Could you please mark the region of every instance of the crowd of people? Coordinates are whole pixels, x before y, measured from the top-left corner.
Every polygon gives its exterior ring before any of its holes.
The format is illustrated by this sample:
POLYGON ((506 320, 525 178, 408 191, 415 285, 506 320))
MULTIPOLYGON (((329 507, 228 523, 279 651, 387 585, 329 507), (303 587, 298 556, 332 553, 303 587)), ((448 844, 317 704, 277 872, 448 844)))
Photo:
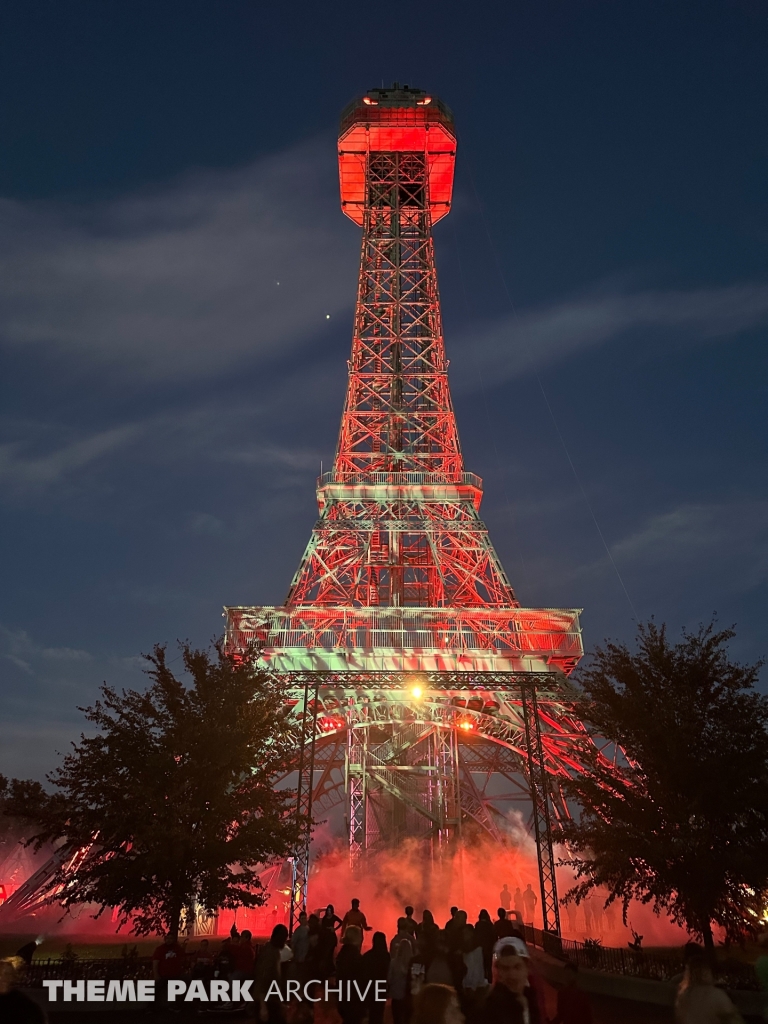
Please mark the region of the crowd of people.
MULTIPOLYGON (((579 985, 577 965, 565 962, 554 1018, 547 1015, 544 983, 532 964, 522 931, 519 912, 500 906, 495 921, 482 909, 473 925, 466 912, 455 906, 442 928, 428 909, 416 920, 413 907, 406 906, 391 940, 370 926, 357 898, 341 918, 331 904, 316 914, 303 913, 291 938, 284 924, 275 925, 269 940, 258 949, 249 930, 233 930, 216 951, 204 937, 193 951, 167 935, 151 958, 160 1000, 172 979, 187 979, 239 981, 253 992, 249 1006, 262 1024, 333 1022, 335 1014, 328 1015, 327 991, 336 993, 332 1004, 344 1024, 383 1024, 388 1003, 395 1024, 592 1024, 591 1000, 579 985), (365 933, 373 931, 371 947, 363 953, 365 933), (322 1003, 326 1011, 316 1016, 316 1004, 322 1003)), ((727 993, 714 982, 710 960, 701 946, 689 942, 685 948, 685 970, 680 978, 675 1008, 676 1024, 744 1024, 727 993)), ((45 1024, 46 1013, 18 987, 22 968, 31 963, 36 941, 21 948, 14 957, 0 959, 0 1020, 25 1024, 45 1024)), ((768 991, 768 953, 760 956, 755 967, 763 988, 768 991)), ((190 1005, 176 1003, 174 1009, 182 1013, 190 1005)))
MULTIPOLYGON (((319 994, 325 982, 333 982, 333 992, 344 993, 335 1006, 344 1024, 383 1024, 386 1004, 390 1004, 392 1024, 592 1024, 593 1019, 589 996, 579 987, 577 965, 566 962, 554 1017, 548 1015, 543 981, 532 963, 521 925, 533 908, 516 909, 513 895, 508 906, 500 906, 495 919, 482 909, 473 925, 465 911, 452 906, 449 919, 441 926, 427 908, 417 922, 413 907, 407 905, 389 942, 384 932, 372 930, 357 898, 341 918, 331 904, 317 914, 302 914, 291 938, 285 925, 276 925, 268 942, 256 953, 250 932, 233 930, 214 957, 206 939, 191 957, 168 939, 154 954, 156 978, 176 977, 184 964, 193 977, 253 979, 254 1010, 263 1024, 306 1024, 315 1017, 312 1000, 287 1000, 285 982, 291 979, 319 994), (363 953, 365 933, 373 931, 370 948, 363 953)), ((704 950, 692 943, 686 947, 686 968, 680 982, 674 1015, 679 1024, 703 1024, 710 1021, 737 1024, 742 1020, 726 993, 715 985, 704 950)))
MULTIPOLYGON (((427 909, 416 919, 412 906, 406 906, 390 941, 382 930, 373 932, 370 948, 363 952, 365 933, 373 931, 356 898, 341 918, 329 904, 321 914, 302 914, 290 940, 285 925, 276 925, 268 942, 256 953, 250 932, 234 930, 214 955, 205 939, 194 954, 186 955, 180 945, 168 939, 154 952, 155 978, 168 979, 184 974, 209 980, 215 977, 253 979, 254 1010, 265 1024, 283 1024, 288 1015, 292 1021, 309 1021, 315 1012, 313 1002, 297 998, 287 1005, 285 982, 292 980, 320 991, 329 980, 338 994, 336 1008, 344 1024, 383 1024, 385 1008, 390 1003, 393 1024, 522 1024, 544 1024, 550 1020, 546 1012, 543 981, 533 969, 521 927, 521 914, 501 906, 495 919, 484 909, 473 924, 465 911, 452 906, 449 919, 441 925, 427 909)), ((559 993, 556 1024, 592 1024, 589 998, 575 985, 575 971, 570 971, 568 984, 559 993)))

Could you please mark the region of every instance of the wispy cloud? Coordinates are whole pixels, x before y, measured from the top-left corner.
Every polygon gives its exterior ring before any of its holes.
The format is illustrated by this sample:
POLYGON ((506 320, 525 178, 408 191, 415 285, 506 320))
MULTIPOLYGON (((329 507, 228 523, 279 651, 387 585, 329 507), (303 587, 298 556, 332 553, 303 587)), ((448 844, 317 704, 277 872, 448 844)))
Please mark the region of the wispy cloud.
POLYGON ((59 481, 75 471, 88 465, 121 447, 136 437, 140 430, 139 425, 130 424, 97 432, 62 445, 59 438, 47 452, 36 451, 34 440, 8 442, 0 445, 0 484, 13 489, 25 490, 42 488, 59 481))
POLYGON ((291 448, 277 444, 266 443, 241 446, 222 452, 220 456, 223 460, 248 465, 272 465, 286 468, 303 470, 317 468, 319 461, 319 456, 317 452, 299 448, 291 448))
MULTIPOLYGON (((487 384, 497 384, 618 338, 635 329, 677 329, 680 338, 704 341, 732 336, 741 332, 768 324, 768 285, 758 283, 737 286, 681 291, 652 290, 630 294, 599 295, 526 311, 482 325, 474 334, 459 337, 456 343, 466 350, 466 360, 472 355, 487 384)), ((479 376, 469 373, 457 377, 453 384, 460 390, 476 390, 479 376)))
MULTIPOLYGON (((743 593, 768 582, 768 501, 761 499, 736 499, 722 502, 687 504, 653 515, 632 532, 610 547, 617 565, 634 573, 646 573, 661 586, 692 585, 704 579, 716 579, 721 599, 727 593, 743 593)), ((705 590, 712 594, 713 588, 709 585, 705 590)))
POLYGON ((48 646, 29 631, 0 623, 0 689, 3 695, 3 716, 0 725, 0 774, 21 776, 30 774, 40 778, 58 762, 56 751, 65 751, 81 732, 89 728, 77 707, 92 704, 98 694, 98 687, 105 678, 114 684, 143 688, 145 684, 141 671, 145 664, 138 659, 105 655, 76 647, 48 646))
POLYGON ((47 647, 35 642, 26 630, 15 628, 10 628, 0 624, 0 648, 5 658, 28 672, 33 671, 30 663, 41 658, 51 662, 89 662, 94 658, 88 651, 66 647, 47 647))
POLYGON ((358 238, 339 212, 331 179, 333 162, 320 144, 306 144, 239 170, 195 173, 146 195, 89 205, 55 205, 0 201, 0 338, 6 345, 51 345, 72 355, 119 365, 122 372, 177 378, 214 373, 255 355, 282 355, 327 325, 327 319, 351 304, 358 238))
MULTIPOLYGON (((718 505, 686 505, 651 517, 635 531, 616 543, 612 549, 614 556, 623 560, 647 560, 668 559, 671 553, 677 559, 686 559, 708 548, 718 540, 723 509, 718 505)), ((729 515, 733 514, 733 509, 729 509, 729 515)))
POLYGON ((212 464, 270 467, 282 474, 318 469, 322 451, 275 437, 280 432, 270 420, 276 405, 288 402, 288 395, 306 413, 315 397, 316 385, 307 375, 297 377, 287 374, 287 380, 276 382, 264 399, 225 402, 218 398, 186 401, 174 409, 138 415, 134 420, 103 429, 77 429, 53 419, 15 421, 10 418, 0 421, 0 431, 13 439, 0 443, 0 498, 46 498, 56 492, 71 493, 73 484, 91 488, 96 481, 134 462, 144 468, 212 464))

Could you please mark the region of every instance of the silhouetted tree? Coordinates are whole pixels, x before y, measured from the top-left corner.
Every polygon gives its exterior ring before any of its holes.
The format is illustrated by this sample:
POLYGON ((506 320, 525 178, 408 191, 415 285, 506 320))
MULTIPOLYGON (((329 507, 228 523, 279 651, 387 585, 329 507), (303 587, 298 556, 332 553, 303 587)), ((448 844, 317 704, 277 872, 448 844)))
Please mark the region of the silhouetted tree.
POLYGON ((595 651, 590 664, 577 675, 582 692, 579 711, 598 734, 621 746, 628 762, 618 774, 606 757, 590 754, 586 773, 566 785, 583 809, 579 819, 563 824, 558 835, 574 855, 566 862, 577 870, 578 883, 565 897, 579 901, 594 887, 603 887, 626 907, 632 897, 667 913, 712 948, 712 924, 722 926, 729 938, 740 937, 754 928, 768 880, 768 699, 753 689, 762 663, 746 667, 728 660, 727 644, 735 635, 732 629, 716 630, 714 622, 672 644, 664 627, 652 622, 639 626, 635 653, 622 644, 609 643, 595 651))
POLYGON ((37 783, 14 780, 8 789, 7 812, 37 820, 34 843, 65 842, 94 851, 74 875, 56 878, 66 884, 58 899, 67 907, 84 902, 119 908, 123 924, 130 918, 138 935, 166 929, 177 935, 182 911, 194 903, 212 913, 218 908, 261 906, 266 897, 254 867, 289 852, 295 833, 295 817, 289 814, 291 793, 274 789, 274 779, 288 771, 295 744, 287 720, 283 693, 274 677, 228 655, 219 643, 212 652, 194 650, 187 644, 180 646, 188 681, 178 680, 167 664, 165 647, 157 646, 148 657, 151 686, 144 692, 118 691, 104 684, 101 699, 92 707, 81 709, 97 733, 82 737, 49 778, 54 790, 50 794, 37 783))
POLYGON ((35 823, 27 819, 12 816, 8 813, 12 782, 0 774, 0 878, 4 882, 18 882, 17 877, 24 861, 23 854, 26 838, 35 833, 35 823))

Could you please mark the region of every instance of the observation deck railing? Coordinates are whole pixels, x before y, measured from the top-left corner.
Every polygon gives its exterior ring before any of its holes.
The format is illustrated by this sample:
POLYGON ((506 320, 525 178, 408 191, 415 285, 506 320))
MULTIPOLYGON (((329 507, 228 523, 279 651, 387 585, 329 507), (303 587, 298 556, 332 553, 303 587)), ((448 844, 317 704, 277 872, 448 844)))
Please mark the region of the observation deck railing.
POLYGON ((465 472, 457 475, 456 479, 449 479, 447 475, 416 472, 377 472, 348 474, 331 471, 323 474, 317 478, 317 486, 322 487, 330 484, 351 485, 391 485, 414 486, 424 485, 431 486, 470 486, 482 490, 482 478, 476 474, 465 472))
POLYGON ((457 668, 477 669, 480 661, 502 659, 524 662, 531 659, 570 672, 584 653, 577 609, 541 609, 480 607, 465 608, 292 606, 288 607, 230 607, 226 609, 228 644, 236 649, 246 649, 253 641, 278 657, 279 652, 304 651, 326 652, 340 658, 365 652, 380 652, 382 657, 406 655, 453 659, 457 668))

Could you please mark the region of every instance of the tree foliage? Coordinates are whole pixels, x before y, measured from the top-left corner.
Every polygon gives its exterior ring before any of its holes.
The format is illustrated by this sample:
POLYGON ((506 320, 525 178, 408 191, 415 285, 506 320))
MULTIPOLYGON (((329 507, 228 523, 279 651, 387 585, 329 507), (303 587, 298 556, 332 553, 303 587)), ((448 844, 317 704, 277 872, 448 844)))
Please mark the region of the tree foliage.
POLYGON ((10 785, 7 812, 33 818, 38 824, 34 837, 35 846, 62 841, 93 851, 74 875, 56 878, 64 887, 59 898, 66 907, 87 902, 120 909, 122 924, 130 918, 138 935, 166 929, 176 934, 182 911, 193 903, 206 909, 260 906, 267 898, 255 871, 258 865, 287 854, 295 838, 296 823, 289 811, 292 793, 274 790, 275 779, 288 772, 295 744, 278 682, 248 661, 235 661, 217 644, 213 652, 194 650, 186 643, 180 649, 189 684, 172 674, 162 645, 147 657, 151 686, 144 692, 118 691, 104 684, 99 702, 82 710, 96 735, 82 737, 49 778, 53 793, 32 782, 16 781, 10 785))
POLYGON ((4 881, 14 881, 20 867, 20 857, 27 838, 35 832, 35 823, 27 818, 21 818, 10 814, 10 797, 18 785, 0 774, 0 878, 4 881))
POLYGON ((562 825, 558 837, 573 853, 567 863, 577 870, 578 883, 565 898, 578 901, 594 887, 608 888, 609 898, 622 900, 625 908, 632 897, 654 906, 712 946, 712 924, 722 927, 730 939, 754 930, 768 880, 768 699, 753 689, 762 663, 746 667, 728 660, 727 644, 735 635, 732 629, 716 630, 714 622, 672 644, 664 627, 651 622, 639 627, 635 653, 620 643, 598 648, 578 679, 582 690, 579 711, 597 733, 622 747, 628 763, 618 772, 609 759, 593 751, 584 774, 566 785, 582 806, 580 819, 562 825))

